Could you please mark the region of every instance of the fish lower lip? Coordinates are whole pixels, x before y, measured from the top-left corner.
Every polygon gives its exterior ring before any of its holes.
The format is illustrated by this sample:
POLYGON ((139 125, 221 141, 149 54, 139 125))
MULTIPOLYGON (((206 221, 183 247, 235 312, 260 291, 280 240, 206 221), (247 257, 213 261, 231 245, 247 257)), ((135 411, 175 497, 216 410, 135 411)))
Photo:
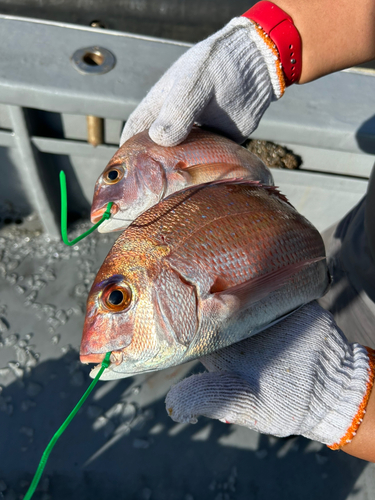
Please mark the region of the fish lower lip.
POLYGON ((92 223, 95 224, 101 219, 105 211, 105 210, 101 211, 97 211, 93 213, 92 213, 90 218, 92 223))
MULTIPOLYGON (((92 223, 94 224, 100 221, 100 220, 103 216, 106 210, 107 206, 106 206, 99 209, 92 211, 90 217, 92 223)), ((111 211, 110 210, 111 216, 115 215, 118 211, 118 208, 116 204, 112 204, 111 211)))
POLYGON ((80 361, 85 364, 92 363, 100 363, 104 360, 106 353, 92 353, 94 354, 80 355, 80 361))

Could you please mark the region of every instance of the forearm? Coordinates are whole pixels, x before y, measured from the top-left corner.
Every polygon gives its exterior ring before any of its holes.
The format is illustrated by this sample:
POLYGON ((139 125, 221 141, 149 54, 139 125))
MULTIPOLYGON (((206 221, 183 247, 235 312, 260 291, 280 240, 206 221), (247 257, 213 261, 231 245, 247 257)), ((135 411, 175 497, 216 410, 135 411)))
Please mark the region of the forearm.
POLYGON ((371 0, 358 0, 354 2, 350 0, 274 0, 273 2, 291 16, 301 36, 302 42, 302 71, 299 83, 306 83, 327 74, 365 62, 375 58, 375 2, 371 0))
POLYGON ((343 447, 342 451, 361 459, 372 462, 375 462, 375 390, 372 390, 363 420, 363 421, 359 427, 356 435, 351 442, 343 447))

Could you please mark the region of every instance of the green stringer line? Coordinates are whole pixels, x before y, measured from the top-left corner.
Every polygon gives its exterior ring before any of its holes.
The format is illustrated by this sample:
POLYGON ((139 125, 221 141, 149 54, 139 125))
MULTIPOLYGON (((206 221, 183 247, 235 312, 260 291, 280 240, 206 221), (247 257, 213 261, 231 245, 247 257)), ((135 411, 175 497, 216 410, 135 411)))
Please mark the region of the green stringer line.
POLYGON ((23 500, 30 500, 32 497, 38 484, 49 456, 53 448, 57 441, 81 407, 93 389, 103 372, 109 365, 111 352, 108 352, 101 364, 101 368, 95 378, 77 404, 52 438, 45 450, 43 454, 31 484, 23 500))
POLYGON ((106 210, 99 222, 98 222, 92 227, 87 231, 80 236, 71 241, 68 240, 67 231, 67 200, 66 177, 64 171, 60 171, 60 179, 61 201, 61 232, 63 241, 66 245, 71 246, 75 244, 84 238, 91 233, 101 224, 111 216, 110 212, 113 202, 109 202, 107 206, 106 210))

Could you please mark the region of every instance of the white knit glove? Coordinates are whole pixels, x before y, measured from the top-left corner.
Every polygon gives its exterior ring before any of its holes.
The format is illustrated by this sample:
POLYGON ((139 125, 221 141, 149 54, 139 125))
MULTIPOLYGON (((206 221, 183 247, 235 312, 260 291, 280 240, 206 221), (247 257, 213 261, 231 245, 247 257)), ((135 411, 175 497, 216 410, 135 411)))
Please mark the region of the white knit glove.
POLYGON ((277 50, 273 43, 261 29, 247 18, 239 17, 233 19, 222 29, 193 47, 180 57, 152 88, 129 118, 122 133, 120 145, 135 134, 149 128, 149 134, 152 140, 162 146, 173 146, 180 143, 188 134, 195 122, 218 130, 236 141, 241 142, 257 127, 260 119, 272 100, 276 100, 283 95, 285 84, 277 50))
POLYGON ((363 417, 374 378, 374 351, 355 343, 350 345, 329 314, 313 301, 280 323, 253 337, 200 359, 210 372, 191 376, 172 388, 166 398, 167 411, 174 421, 195 423, 200 415, 246 426, 264 433, 282 437, 290 435, 302 435, 326 444, 335 449, 344 445, 352 439, 363 417))

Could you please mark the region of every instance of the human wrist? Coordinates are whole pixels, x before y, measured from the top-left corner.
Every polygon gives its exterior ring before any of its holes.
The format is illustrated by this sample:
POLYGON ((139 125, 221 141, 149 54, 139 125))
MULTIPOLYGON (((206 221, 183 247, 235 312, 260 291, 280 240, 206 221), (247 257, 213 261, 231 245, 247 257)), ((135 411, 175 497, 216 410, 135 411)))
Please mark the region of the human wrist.
POLYGON ((328 445, 333 450, 340 449, 352 440, 356 434, 365 414, 369 396, 373 385, 375 361, 374 351, 359 344, 348 344, 339 331, 334 331, 331 335, 327 335, 324 339, 324 346, 316 363, 316 368, 314 388, 309 405, 309 410, 301 426, 301 434, 308 438, 316 440, 328 445))
POLYGON ((229 24, 241 26, 246 30, 250 43, 254 44, 261 55, 266 65, 269 75, 274 95, 274 99, 279 99, 284 94, 286 86, 285 77, 281 66, 279 54, 275 45, 262 29, 252 20, 243 16, 233 18, 229 24))
POLYGON ((355 436, 352 441, 341 448, 344 452, 361 459, 372 462, 375 462, 375 391, 373 388, 370 394, 366 408, 366 412, 355 436))
POLYGON ((265 1, 260 1, 242 15, 252 21, 257 26, 259 33, 265 41, 275 49, 278 55, 279 63, 282 70, 286 86, 290 86, 294 83, 298 83, 301 75, 302 65, 302 54, 301 37, 290 15, 279 7, 274 3, 267 0, 265 1))
POLYGON ((341 0, 337 3, 330 0, 273 0, 277 5, 291 16, 301 36, 302 42, 302 56, 303 64, 301 77, 298 83, 302 84, 310 82, 325 75, 366 62, 375 58, 375 44, 370 42, 375 37, 375 5, 373 0, 358 0, 353 11, 353 2, 349 0, 341 0))

